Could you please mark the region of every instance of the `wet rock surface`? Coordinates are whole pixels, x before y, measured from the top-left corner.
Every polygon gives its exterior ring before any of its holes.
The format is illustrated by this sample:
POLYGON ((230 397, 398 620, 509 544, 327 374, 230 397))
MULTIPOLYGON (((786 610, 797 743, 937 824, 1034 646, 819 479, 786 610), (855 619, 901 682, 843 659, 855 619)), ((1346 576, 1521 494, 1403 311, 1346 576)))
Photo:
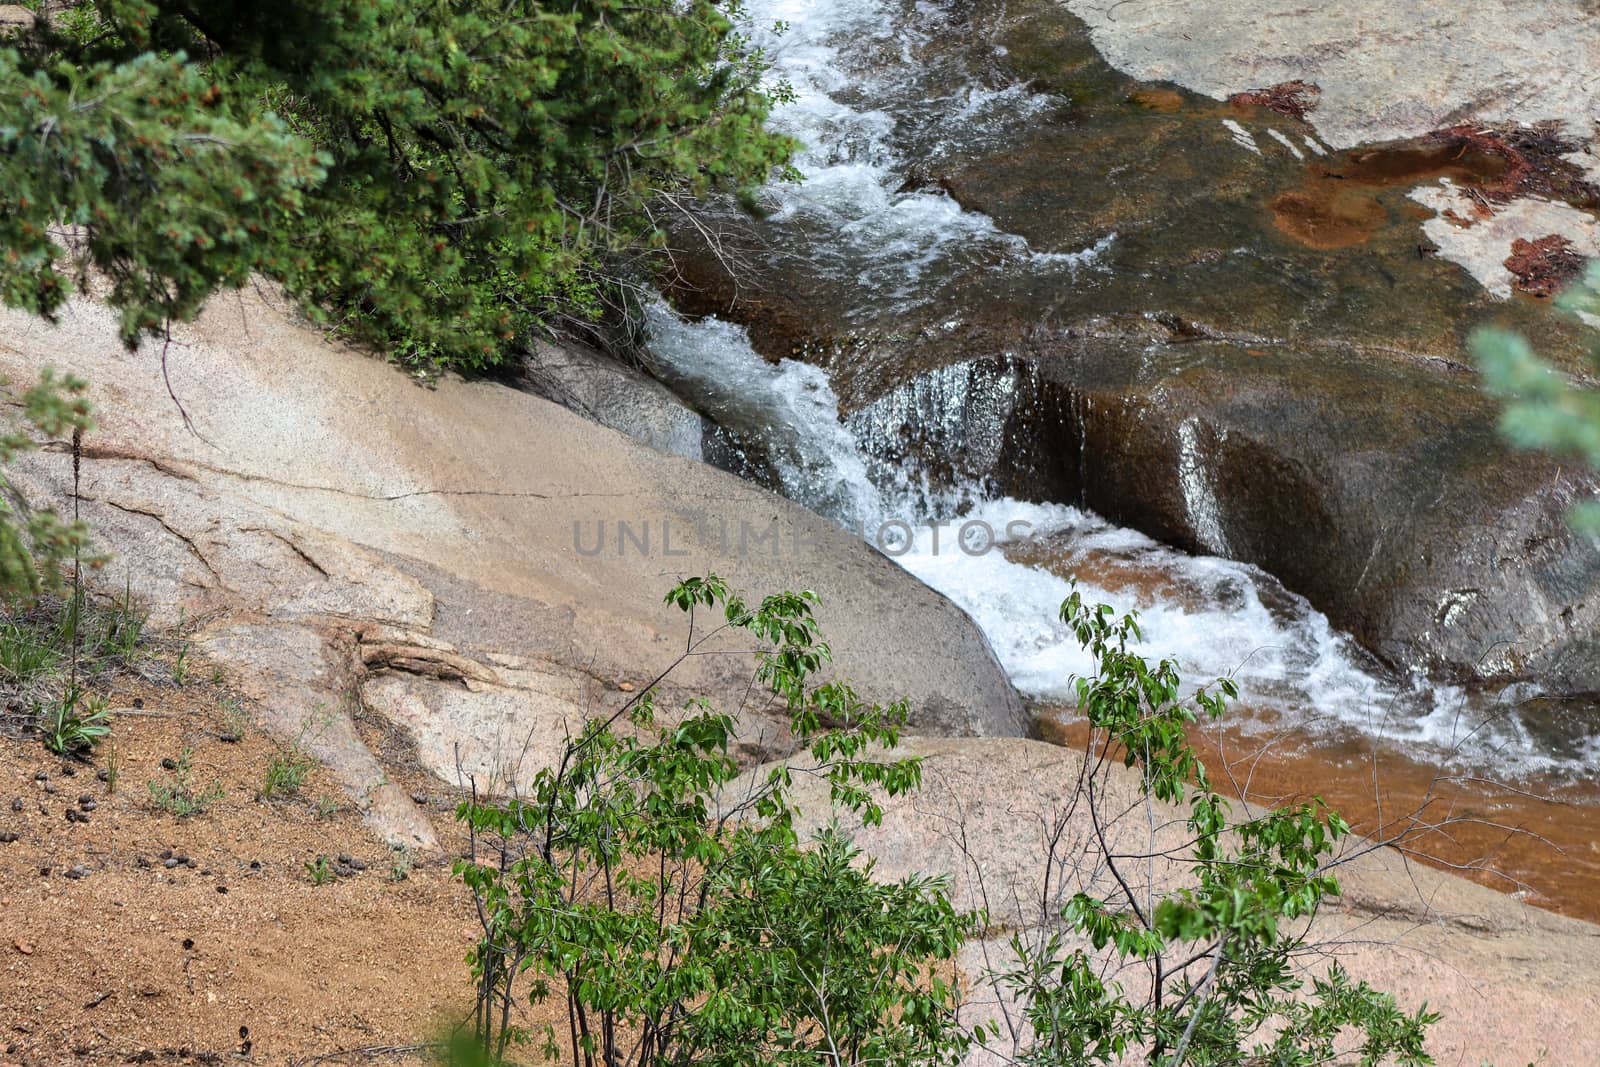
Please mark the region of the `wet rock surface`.
MULTIPOLYGON (((834 233, 801 211, 759 220, 713 209, 727 245, 762 269, 734 282, 715 256, 683 257, 671 293, 681 308, 745 323, 759 352, 810 359, 827 367, 846 408, 882 458, 917 463, 937 478, 976 478, 1018 497, 1085 504, 1165 541, 1263 566, 1391 664, 1454 679, 1537 679, 1557 693, 1600 690, 1600 553, 1565 529, 1563 509, 1594 484, 1558 461, 1509 451, 1495 433, 1496 410, 1467 364, 1467 338, 1480 324, 1510 325, 1575 372, 1595 332, 1526 294, 1512 297, 1517 243, 1565 239, 1587 252, 1600 193, 1583 163, 1587 130, 1467 124, 1450 108, 1369 124, 1374 137, 1409 137, 1370 145, 1318 120, 1351 105, 1307 71, 1286 69, 1273 83, 1303 78, 1320 92, 1217 100, 1174 82, 1143 83, 1111 67, 1096 50, 1104 27, 1054 3, 1027 1, 942 10, 905 67, 864 47, 842 64, 886 85, 839 98, 908 110, 887 140, 903 162, 908 189, 942 191, 1010 237, 949 243, 896 285, 848 240, 864 221, 834 233), (991 90, 1026 82, 1034 94, 975 128, 931 136, 918 125, 907 78, 931 96, 956 94, 959 78, 991 90)), ((1216 95, 1240 94, 1265 83, 1260 77, 1216 95)))
POLYGON ((645 371, 574 341, 557 345, 538 340, 522 365, 521 384, 543 398, 664 452, 705 463, 769 487, 772 479, 757 441, 733 433, 699 413, 645 371))
POLYGON ((1600 489, 1598 480, 1504 448, 1495 436, 1493 407, 1464 375, 1408 378, 1405 368, 1329 364, 1298 353, 1199 341, 1128 360, 1092 340, 1053 342, 1048 354, 964 365, 924 378, 855 414, 852 423, 878 454, 915 464, 923 457, 963 456, 965 464, 941 468, 951 480, 981 480, 1001 494, 1074 502, 1188 550, 1255 562, 1313 601, 1389 664, 1459 680, 1537 676, 1556 693, 1600 690, 1600 548, 1569 530, 1564 512, 1579 495, 1600 489), (980 399, 962 410, 948 396, 980 399), (915 435, 897 432, 912 421, 923 425, 915 435))

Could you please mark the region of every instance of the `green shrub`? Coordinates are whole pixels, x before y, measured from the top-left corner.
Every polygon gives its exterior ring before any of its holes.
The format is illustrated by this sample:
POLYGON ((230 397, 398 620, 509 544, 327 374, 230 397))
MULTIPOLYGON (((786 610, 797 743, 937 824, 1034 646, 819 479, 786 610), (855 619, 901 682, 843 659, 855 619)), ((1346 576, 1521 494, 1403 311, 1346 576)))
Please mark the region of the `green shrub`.
POLYGON ((313 316, 417 362, 485 366, 524 343, 530 331, 564 317, 590 319, 619 300, 640 260, 662 244, 661 219, 676 197, 758 184, 789 156, 791 141, 763 126, 773 95, 761 85, 762 61, 736 29, 741 15, 735 0, 577 0, 571 3, 288 0, 244 5, 218 0, 101 0, 68 4, 0 51, 0 259, 0 299, 48 317, 57 312, 85 262, 106 278, 129 345, 194 316, 210 294, 263 274, 281 283, 313 316), (73 251, 50 235, 68 223, 81 229, 73 251))
MULTIPOLYGON (((472 1030, 478 1054, 497 1059, 515 1042, 532 1039, 511 1020, 517 999, 545 1000, 559 982, 564 996, 566 1054, 580 1064, 694 1063, 711 1065, 853 1063, 913 1066, 954 1063, 969 1043, 954 1021, 956 992, 942 969, 977 923, 951 906, 942 881, 914 878, 879 884, 844 836, 831 831, 806 844, 794 832, 788 770, 773 771, 723 809, 718 798, 739 772, 729 753, 734 719, 697 702, 676 725, 658 726, 652 688, 606 720, 590 722, 522 797, 499 802, 473 795, 457 812, 472 834, 472 854, 454 869, 477 899, 485 933, 471 955, 479 995, 472 1030)), ((827 777, 836 803, 872 822, 880 814, 866 787, 899 793, 918 784, 917 761, 873 762, 868 754, 892 746, 906 708, 866 706, 841 682, 813 684, 811 676, 830 655, 815 630, 811 594, 780 594, 748 606, 712 577, 682 582, 667 599, 691 614, 688 656, 704 654, 729 631, 755 637, 772 647, 757 656, 756 678, 789 708, 795 740, 808 755, 809 772, 827 777), (718 611, 720 624, 696 635, 695 610, 718 611)), ((549 1028, 541 1041, 548 1055, 558 1054, 556 1029, 549 1028)))
POLYGON ((756 679, 786 704, 799 753, 782 768, 735 782, 732 718, 697 700, 676 725, 658 726, 653 686, 604 720, 590 722, 523 794, 497 800, 471 793, 457 811, 470 833, 471 851, 454 869, 474 895, 484 934, 470 956, 478 997, 461 1063, 498 1063, 514 1044, 538 1041, 545 1055, 588 1066, 783 1064, 790 1067, 955 1064, 977 1043, 1024 1067, 1126 1063, 1303 1067, 1332 1062, 1430 1064, 1423 1040, 1435 1013, 1402 1013, 1393 998, 1335 968, 1308 978, 1294 966, 1321 900, 1337 890, 1334 847, 1349 827, 1316 799, 1234 822, 1185 734, 1199 716, 1220 717, 1235 688, 1227 681, 1183 701, 1174 664, 1151 664, 1128 649, 1140 637, 1136 620, 1070 596, 1060 614, 1094 658, 1095 671, 1076 682, 1078 705, 1093 731, 1073 805, 1099 836, 1079 857, 1055 855, 1062 836, 1052 837, 1046 865, 1082 863, 1111 874, 1118 891, 1096 895, 1043 886, 1045 913, 1012 937, 1012 962, 979 977, 1019 1007, 1025 1027, 986 1020, 964 1026, 950 964, 963 941, 990 929, 991 915, 958 912, 943 880, 913 876, 885 883, 837 828, 800 841, 789 791, 793 774, 822 775, 834 806, 872 825, 883 815, 870 789, 900 794, 921 784, 917 760, 873 761, 894 744, 907 708, 866 706, 842 682, 813 683, 829 652, 816 631, 810 594, 778 594, 751 608, 714 577, 682 582, 667 599, 690 614, 690 639, 679 662, 710 653, 728 632, 757 637, 756 679), (1155 808, 1131 810, 1152 823, 1150 850, 1106 846, 1105 829, 1131 809, 1104 810, 1107 782, 1118 763, 1137 772, 1146 803, 1186 808, 1187 844, 1178 849, 1154 842, 1155 808), (535 1036, 516 1025, 517 1002, 559 997, 563 1022, 535 1036), (1159 862, 1177 862, 1188 875, 1166 892, 1139 882, 1134 870, 1159 862), (716 627, 696 631, 696 610, 720 609, 716 627), (1111 975, 1142 975, 1149 986, 1127 990, 1111 975))
MULTIPOLYGON (((1015 1058, 1027 1067, 1078 1067, 1085 1064, 1220 1065, 1255 1063, 1300 1067, 1358 1059, 1361 1064, 1396 1063, 1412 1067, 1433 1062, 1424 1049, 1427 1027, 1439 1017, 1425 1007, 1406 1015, 1391 996, 1350 978, 1337 966, 1308 983, 1295 964, 1309 946, 1310 921, 1325 897, 1337 893, 1335 846, 1350 827, 1318 799, 1233 822, 1229 803, 1216 793, 1185 732, 1199 717, 1218 718, 1237 691, 1229 680, 1180 701, 1180 677, 1172 661, 1150 664, 1128 648, 1141 637, 1135 616, 1116 617, 1110 606, 1088 606, 1074 590, 1060 616, 1094 658, 1094 673, 1076 680, 1077 707, 1092 729, 1076 799, 1099 840, 1086 862, 1109 873, 1116 890, 1100 896, 1077 890, 1041 930, 1019 933, 1010 941, 1015 962, 986 976, 1018 1001, 1032 1034, 1015 1058), (1157 846, 1153 831, 1146 852, 1120 838, 1115 848, 1106 846, 1106 826, 1128 815, 1124 805, 1105 811, 1107 778, 1118 763, 1138 772, 1147 800, 1187 808, 1185 846, 1157 846), (1150 885, 1147 864, 1184 862, 1189 878, 1167 892, 1150 885), (1130 990, 1104 977, 1108 973, 1146 976, 1148 985, 1130 990)), ((1136 818, 1165 821, 1166 815, 1136 810, 1136 818)))

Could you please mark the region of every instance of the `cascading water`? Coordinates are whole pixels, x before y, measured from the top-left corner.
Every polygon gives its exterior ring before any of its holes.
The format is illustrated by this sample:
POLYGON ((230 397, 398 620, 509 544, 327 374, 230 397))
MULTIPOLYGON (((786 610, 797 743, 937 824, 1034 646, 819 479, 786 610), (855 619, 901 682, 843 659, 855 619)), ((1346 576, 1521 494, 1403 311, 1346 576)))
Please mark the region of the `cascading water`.
MULTIPOLYGON (((1190 557, 1072 506, 1025 503, 991 491, 962 472, 985 469, 1005 445, 997 430, 1011 401, 1004 378, 977 382, 955 366, 896 388, 844 422, 827 372, 791 359, 770 365, 754 352, 743 329, 714 319, 686 324, 662 303, 649 310, 648 328, 659 377, 736 435, 761 443, 783 494, 855 530, 972 615, 1021 691, 1046 701, 1067 696, 1070 677, 1089 661, 1055 617, 1073 575, 1088 597, 1142 614, 1144 655, 1174 658, 1192 683, 1231 673, 1256 721, 1307 729, 1340 728, 1435 747, 1440 760, 1458 759, 1489 773, 1589 777, 1600 747, 1585 734, 1534 743, 1515 703, 1527 693, 1511 689, 1496 699, 1392 676, 1306 603, 1254 568, 1218 558, 1190 557), (953 460, 948 471, 908 470, 890 444, 897 433, 919 434, 944 419, 960 430, 939 439, 953 460)), ((980 263, 987 272, 1028 272, 1059 288, 1086 277, 1117 238, 1109 232, 1076 253, 1042 253, 909 174, 908 157, 925 161, 1008 136, 1018 123, 1047 121, 1065 102, 1018 85, 974 81, 972 55, 952 46, 951 12, 931 3, 892 5, 876 0, 754 0, 748 10, 755 25, 784 24, 777 36, 755 35, 795 98, 773 114, 774 124, 800 141, 801 183, 772 185, 764 193, 774 232, 793 235, 808 273, 850 283, 870 312, 942 305, 939 281, 980 263)), ((1183 487, 1202 521, 1212 497, 1195 434, 1183 487)), ((764 255, 795 256, 780 240, 764 255)))
MULTIPOLYGON (((747 7, 753 38, 772 63, 772 77, 793 89, 794 100, 773 112, 772 126, 796 138, 802 147, 792 163, 805 180, 771 185, 764 191, 768 224, 780 231, 803 237, 808 268, 843 278, 872 293, 876 310, 938 302, 938 281, 976 263, 998 270, 1020 269, 1068 278, 1102 254, 1116 236, 1108 233, 1080 251, 1034 251, 1022 237, 1000 230, 987 215, 965 210, 941 189, 910 176, 904 160, 912 156, 929 162, 1004 139, 1020 124, 1045 121, 1061 103, 1020 83, 982 84, 973 81, 966 57, 934 44, 951 15, 929 4, 893 5, 877 0, 759 0, 747 7)), ((766 253, 778 259, 787 253, 781 243, 766 253)))
POLYGON ((660 303, 648 310, 650 349, 659 376, 716 421, 765 448, 783 494, 861 534, 900 565, 965 609, 988 638, 1003 666, 1022 693, 1043 701, 1068 699, 1072 676, 1090 668, 1088 657, 1056 616, 1074 577, 1086 598, 1140 614, 1144 640, 1137 650, 1148 657, 1174 659, 1191 686, 1228 674, 1240 685, 1242 705, 1255 724, 1320 731, 1344 729, 1435 749, 1440 759, 1503 775, 1549 774, 1568 780, 1593 776, 1595 744, 1579 740, 1562 752, 1532 741, 1516 705, 1527 693, 1514 687, 1492 698, 1395 676, 1385 671, 1309 604, 1254 567, 1220 558, 1187 555, 1076 507, 990 496, 978 483, 943 488, 916 470, 879 462, 862 450, 860 436, 890 437, 897 421, 945 417, 964 424, 967 448, 999 447, 969 411, 929 412, 928 399, 942 396, 957 406, 981 401, 990 415, 1005 410, 1004 388, 985 398, 923 384, 898 390, 845 422, 823 369, 791 359, 769 364, 752 349, 744 329, 712 318, 689 324, 660 303))

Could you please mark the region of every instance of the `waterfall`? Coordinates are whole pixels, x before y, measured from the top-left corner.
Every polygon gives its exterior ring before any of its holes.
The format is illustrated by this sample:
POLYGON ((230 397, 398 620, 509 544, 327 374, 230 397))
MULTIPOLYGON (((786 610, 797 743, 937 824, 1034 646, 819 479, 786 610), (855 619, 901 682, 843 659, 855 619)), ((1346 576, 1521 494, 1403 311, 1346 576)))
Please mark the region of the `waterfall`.
POLYGON ((1139 614, 1144 638, 1136 651, 1150 659, 1172 658, 1191 688, 1225 675, 1239 683, 1241 715, 1262 728, 1351 732, 1434 749, 1440 758, 1495 773, 1589 778, 1600 748, 1591 740, 1559 752, 1535 743, 1515 706, 1531 694, 1521 686, 1490 696, 1389 673, 1304 600, 1255 567, 1222 558, 1186 554, 1078 507, 997 496, 968 475, 1001 448, 1001 431, 1016 399, 1015 380, 957 365, 917 378, 845 420, 823 369, 787 358, 772 364, 753 351, 744 328, 711 318, 689 324, 660 301, 648 311, 649 350, 656 374, 715 421, 767 448, 782 494, 860 534, 892 560, 961 607, 976 621, 1019 691, 1041 701, 1071 701, 1071 678, 1090 669, 1090 660, 1056 616, 1074 577, 1085 598, 1139 614), (953 483, 946 472, 930 472, 917 453, 893 448, 905 433, 932 433, 942 447, 962 450, 953 483))
MULTIPOLYGON (((843 419, 826 370, 791 359, 769 364, 752 350, 744 329, 712 318, 684 323, 663 302, 647 312, 654 371, 672 388, 735 435, 761 445, 783 494, 854 531, 972 615, 1020 691, 1043 701, 1067 699, 1072 676, 1090 663, 1055 616, 1074 576, 1086 597, 1142 614, 1144 656, 1174 658, 1190 685, 1231 674, 1241 686, 1241 714, 1265 727, 1347 731, 1437 749, 1441 762, 1456 758, 1501 775, 1550 771, 1590 777, 1600 741, 1564 746, 1536 743, 1516 704, 1530 693, 1517 687, 1494 696, 1434 685, 1387 671, 1306 602, 1254 567, 1215 557, 1186 555, 1065 502, 1027 502, 999 493, 989 475, 1007 454, 1005 428, 1025 398, 1024 363, 1009 372, 958 364, 918 376, 843 419)), ((985 271, 1028 273, 1045 288, 1073 286, 1101 265, 1117 238, 1109 232, 1070 252, 1042 253, 912 172, 974 148, 1003 142, 1022 123, 1050 121, 1071 103, 1020 84, 979 83, 949 48, 929 45, 937 32, 960 39, 959 9, 876 0, 751 0, 752 34, 794 96, 774 112, 773 124, 802 143, 795 164, 805 181, 773 184, 763 191, 773 257, 794 255, 785 238, 804 251, 803 270, 872 296, 861 304, 889 319, 904 308, 943 308, 939 282, 977 264, 985 271)), ((1197 538, 1212 552, 1227 552, 1225 518, 1208 476, 1206 433, 1192 423, 1184 429, 1182 487, 1197 538)))

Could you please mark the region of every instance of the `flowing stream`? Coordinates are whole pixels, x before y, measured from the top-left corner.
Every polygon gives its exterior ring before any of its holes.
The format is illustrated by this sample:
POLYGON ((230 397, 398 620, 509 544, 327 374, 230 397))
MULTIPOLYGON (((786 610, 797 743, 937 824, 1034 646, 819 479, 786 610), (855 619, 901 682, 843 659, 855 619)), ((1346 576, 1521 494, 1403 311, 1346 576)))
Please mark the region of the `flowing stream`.
POLYGON ((751 348, 743 328, 713 319, 688 324, 660 303, 649 311, 650 346, 658 375, 735 434, 762 443, 783 494, 856 532, 974 617, 1018 689, 1043 704, 1069 700, 1072 676, 1090 669, 1090 659, 1056 617, 1074 577, 1086 598, 1140 614, 1144 656, 1173 658, 1191 687, 1228 674, 1240 685, 1242 712, 1255 727, 1372 738, 1431 749, 1437 762, 1501 776, 1569 782, 1588 779, 1600 746, 1581 729, 1528 721, 1529 688, 1513 686, 1491 694, 1438 685, 1388 672, 1305 601, 1256 568, 1224 559, 1185 554, 1073 506, 986 497, 976 485, 939 490, 918 473, 875 462, 860 441, 884 430, 883 422, 916 412, 896 393, 845 420, 824 370, 792 359, 770 364, 751 348))
MULTIPOLYGON (((882 445, 913 422, 961 416, 960 405, 1003 407, 1005 396, 975 397, 961 381, 903 386, 844 418, 827 371, 807 362, 762 360, 742 328, 714 319, 686 323, 663 303, 649 310, 649 344, 658 376, 707 415, 766 452, 782 494, 853 529, 972 615, 1020 691, 1044 704, 1068 698, 1072 676, 1090 664, 1056 615, 1074 577, 1087 598, 1141 613, 1144 655, 1174 658, 1190 685, 1231 674, 1240 685, 1244 719, 1255 727, 1391 741, 1430 750, 1432 762, 1505 777, 1591 783, 1600 747, 1576 717, 1547 711, 1528 687, 1472 693, 1390 673, 1304 601, 1255 568, 1223 559, 1186 555, 1075 507, 995 497, 981 487, 894 465, 882 445)), ((755 25, 785 24, 784 32, 763 42, 796 99, 776 112, 774 123, 804 145, 796 163, 806 180, 764 191, 778 233, 792 233, 811 270, 849 284, 875 309, 940 306, 939 280, 981 262, 986 270, 1045 276, 1056 286, 1079 284, 1117 239, 1112 231, 1077 252, 1043 252, 908 175, 908 145, 921 160, 1006 134, 1018 122, 1044 121, 1061 102, 982 71, 971 55, 939 44, 952 14, 939 4, 852 0, 756 0, 748 6, 755 25)), ((1189 507, 1203 521, 1207 495, 1201 479, 1189 507)), ((967 433, 963 448, 999 447, 967 433)))

